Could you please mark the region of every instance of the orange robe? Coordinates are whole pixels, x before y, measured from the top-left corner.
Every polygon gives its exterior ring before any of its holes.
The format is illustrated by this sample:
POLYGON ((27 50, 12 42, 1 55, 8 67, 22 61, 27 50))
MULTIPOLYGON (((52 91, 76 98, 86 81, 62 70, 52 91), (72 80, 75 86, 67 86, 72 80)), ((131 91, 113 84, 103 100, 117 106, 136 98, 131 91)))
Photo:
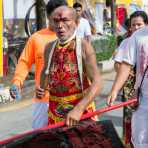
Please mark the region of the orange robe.
MULTIPOLYGON (((40 82, 40 75, 42 68, 44 64, 44 51, 46 44, 56 39, 56 34, 48 29, 49 28, 46 28, 39 31, 38 31, 31 36, 28 41, 19 59, 15 72, 12 82, 19 87, 22 87, 24 81, 27 75, 33 64, 35 64, 35 85, 38 86, 39 86, 40 82)), ((38 99, 34 98, 35 101, 47 102, 49 101, 49 97, 45 97, 41 99, 38 99)))

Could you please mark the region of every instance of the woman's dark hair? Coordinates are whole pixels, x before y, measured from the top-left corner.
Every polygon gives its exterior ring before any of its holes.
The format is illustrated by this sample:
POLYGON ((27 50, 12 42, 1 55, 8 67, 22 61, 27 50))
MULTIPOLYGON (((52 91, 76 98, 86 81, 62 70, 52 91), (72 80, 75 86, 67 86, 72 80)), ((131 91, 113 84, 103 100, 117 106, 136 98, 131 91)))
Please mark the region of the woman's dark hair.
POLYGON ((124 40, 124 36, 119 35, 118 37, 117 35, 117 45, 118 47, 123 40, 124 40))
POLYGON ((126 30, 129 28, 130 28, 131 24, 130 26, 130 19, 128 17, 125 21, 124 25, 126 30))
POLYGON ((66 1, 67 0, 49 0, 49 1, 46 6, 46 11, 48 16, 51 15, 51 14, 54 10, 55 9, 58 7, 63 6, 67 6, 68 5, 66 1))
POLYGON ((130 15, 130 22, 131 24, 131 20, 136 17, 141 17, 142 18, 144 23, 147 24, 148 24, 148 18, 147 14, 143 11, 136 11, 130 15))
POLYGON ((74 2, 73 8, 76 8, 74 9, 78 8, 82 8, 82 4, 81 4, 77 2, 75 4, 74 2))

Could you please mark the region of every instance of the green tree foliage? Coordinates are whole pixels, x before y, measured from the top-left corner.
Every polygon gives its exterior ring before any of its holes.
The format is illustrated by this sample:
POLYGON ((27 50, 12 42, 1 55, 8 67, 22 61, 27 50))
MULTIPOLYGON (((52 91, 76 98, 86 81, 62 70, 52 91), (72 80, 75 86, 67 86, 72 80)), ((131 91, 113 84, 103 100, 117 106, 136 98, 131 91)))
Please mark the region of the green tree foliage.
POLYGON ((99 39, 94 40, 93 39, 92 44, 96 52, 97 61, 100 61, 109 60, 112 56, 116 48, 117 42, 116 37, 114 36, 107 36, 107 37, 99 39))

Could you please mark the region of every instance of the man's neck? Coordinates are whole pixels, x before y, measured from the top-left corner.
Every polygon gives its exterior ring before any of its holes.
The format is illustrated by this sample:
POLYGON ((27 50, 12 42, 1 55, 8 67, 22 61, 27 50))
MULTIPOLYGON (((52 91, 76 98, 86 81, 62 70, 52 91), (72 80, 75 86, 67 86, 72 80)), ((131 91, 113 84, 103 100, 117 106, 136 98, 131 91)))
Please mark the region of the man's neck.
POLYGON ((76 18, 78 19, 76 20, 80 21, 81 17, 82 16, 76 18))

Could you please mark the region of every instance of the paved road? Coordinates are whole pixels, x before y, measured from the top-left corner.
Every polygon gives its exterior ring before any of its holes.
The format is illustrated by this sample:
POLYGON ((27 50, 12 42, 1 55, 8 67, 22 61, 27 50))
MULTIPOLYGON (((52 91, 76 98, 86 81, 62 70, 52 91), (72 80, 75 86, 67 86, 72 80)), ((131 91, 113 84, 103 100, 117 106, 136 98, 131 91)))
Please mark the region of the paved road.
MULTIPOLYGON (((32 102, 31 99, 25 99, 25 100, 15 103, 10 104, 6 106, 1 106, 0 109, 0 140, 10 137, 16 134, 22 133, 26 131, 28 131, 32 129, 31 126, 32 106, 31 107, 32 102)), ((111 87, 114 77, 115 73, 113 72, 105 74, 104 73, 103 79, 104 77, 104 85, 103 90, 100 96, 96 100, 97 108, 103 107, 105 104, 105 99, 111 87)), ((113 122, 115 127, 118 132, 118 133, 121 138, 122 132, 122 109, 119 109, 117 110, 105 113, 100 116, 100 120, 109 119, 111 119, 113 122)), ((31 94, 27 96, 29 97, 33 94, 31 94)))

